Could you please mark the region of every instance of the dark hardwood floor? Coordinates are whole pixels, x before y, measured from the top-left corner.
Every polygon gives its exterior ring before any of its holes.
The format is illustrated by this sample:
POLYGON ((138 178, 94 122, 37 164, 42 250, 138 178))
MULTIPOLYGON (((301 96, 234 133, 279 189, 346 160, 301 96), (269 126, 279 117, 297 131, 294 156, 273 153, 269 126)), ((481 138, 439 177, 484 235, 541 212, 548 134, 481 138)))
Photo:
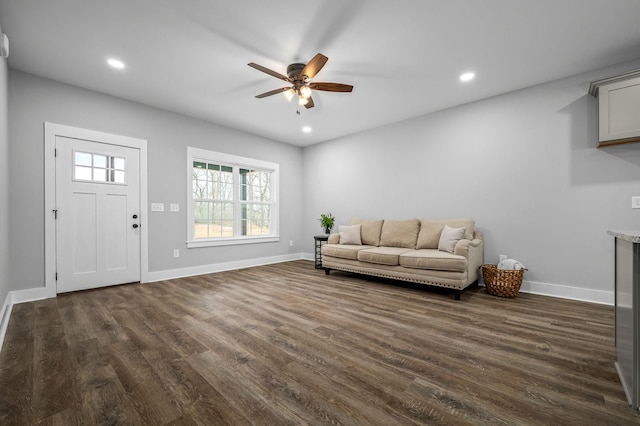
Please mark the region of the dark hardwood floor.
POLYGON ((307 260, 147 284, 132 284, 76 293, 14 306, 0 360, 0 424, 123 424, 290 425, 313 424, 357 425, 472 424, 503 425, 613 425, 640 424, 640 416, 628 406, 614 367, 614 319, 612 307, 525 294, 511 300, 487 295, 483 288, 471 289, 457 302, 446 292, 333 272, 329 277, 307 260))

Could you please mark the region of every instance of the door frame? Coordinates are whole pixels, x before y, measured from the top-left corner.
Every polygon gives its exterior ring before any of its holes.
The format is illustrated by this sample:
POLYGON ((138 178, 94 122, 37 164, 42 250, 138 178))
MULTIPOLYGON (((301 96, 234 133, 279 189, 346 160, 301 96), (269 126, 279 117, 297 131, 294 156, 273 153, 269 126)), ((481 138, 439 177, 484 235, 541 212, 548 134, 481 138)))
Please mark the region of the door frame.
POLYGON ((55 297, 57 293, 56 276, 57 255, 56 250, 56 226, 54 210, 56 209, 56 170, 55 149, 57 136, 79 139, 100 143, 123 146, 140 150, 140 212, 142 223, 140 230, 140 282, 147 282, 148 272, 148 221, 147 198, 147 140, 97 131, 47 122, 44 122, 44 209, 45 234, 44 238, 45 248, 45 280, 44 297, 55 297))

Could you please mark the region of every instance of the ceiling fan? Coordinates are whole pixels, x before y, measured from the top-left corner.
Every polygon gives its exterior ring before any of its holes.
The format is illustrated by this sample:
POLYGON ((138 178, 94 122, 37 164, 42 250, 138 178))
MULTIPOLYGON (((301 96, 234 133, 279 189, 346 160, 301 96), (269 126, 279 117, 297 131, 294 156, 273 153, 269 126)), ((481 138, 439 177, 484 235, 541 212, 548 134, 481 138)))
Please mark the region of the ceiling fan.
POLYGON ((320 53, 317 53, 307 64, 301 63, 296 63, 290 64, 287 68, 287 76, 281 74, 260 65, 253 63, 247 64, 251 67, 277 78, 292 84, 292 86, 285 87, 266 92, 255 96, 257 98, 262 98, 281 93, 290 101, 296 95, 298 96, 299 104, 304 106, 308 109, 313 107, 314 103, 311 95, 313 90, 333 92, 351 92, 353 88, 352 85, 322 82, 315 83, 310 80, 321 70, 328 60, 328 58, 320 53))

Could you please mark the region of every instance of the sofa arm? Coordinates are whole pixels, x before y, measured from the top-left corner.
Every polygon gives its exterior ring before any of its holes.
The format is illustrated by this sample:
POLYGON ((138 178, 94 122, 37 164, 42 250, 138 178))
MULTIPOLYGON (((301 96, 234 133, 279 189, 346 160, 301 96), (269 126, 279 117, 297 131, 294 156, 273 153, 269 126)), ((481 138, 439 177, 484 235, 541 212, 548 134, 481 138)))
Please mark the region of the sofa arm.
POLYGON ((482 239, 478 239, 470 240, 466 239, 459 240, 454 249, 454 254, 457 255, 464 256, 465 258, 469 258, 469 250, 478 247, 482 245, 482 239))
POLYGON ((332 233, 334 234, 330 234, 328 239, 327 243, 332 244, 338 244, 340 240, 340 234, 338 233, 332 233))
POLYGON ((483 240, 479 238, 475 238, 474 240, 460 240, 455 247, 454 254, 464 256, 467 260, 468 264, 468 268, 467 272, 468 276, 468 283, 471 283, 479 279, 479 270, 484 261, 483 244, 483 240))

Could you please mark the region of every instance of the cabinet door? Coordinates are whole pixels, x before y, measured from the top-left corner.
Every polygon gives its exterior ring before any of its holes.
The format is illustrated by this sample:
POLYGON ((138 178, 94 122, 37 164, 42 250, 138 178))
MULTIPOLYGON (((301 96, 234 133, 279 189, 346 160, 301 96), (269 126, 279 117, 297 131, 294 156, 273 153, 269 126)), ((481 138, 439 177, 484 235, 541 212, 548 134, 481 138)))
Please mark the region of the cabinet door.
POLYGON ((640 107, 640 77, 635 78, 603 85, 599 89, 598 97, 599 101, 599 146, 628 142, 635 142, 640 141, 640 107))

